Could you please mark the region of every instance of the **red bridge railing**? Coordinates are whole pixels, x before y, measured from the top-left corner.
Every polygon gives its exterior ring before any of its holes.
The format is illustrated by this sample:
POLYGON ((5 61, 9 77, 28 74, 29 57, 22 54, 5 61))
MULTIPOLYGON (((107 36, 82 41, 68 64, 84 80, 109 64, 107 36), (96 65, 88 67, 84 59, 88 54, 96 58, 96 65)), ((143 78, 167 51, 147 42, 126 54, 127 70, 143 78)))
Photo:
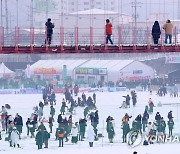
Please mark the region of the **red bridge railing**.
POLYGON ((50 51, 59 52, 90 52, 88 53, 95 52, 141 52, 142 50, 148 52, 152 52, 157 51, 166 52, 167 50, 172 52, 177 51, 179 52, 180 38, 180 29, 177 29, 177 27, 174 27, 173 32, 172 45, 165 45, 164 42, 165 37, 164 30, 162 30, 161 36, 159 40, 159 44, 154 46, 151 33, 151 28, 147 27, 145 28, 137 27, 139 28, 133 27, 124 27, 118 26, 120 27, 113 28, 113 33, 112 38, 113 42, 113 46, 109 45, 106 45, 106 37, 105 30, 101 28, 92 28, 94 27, 84 28, 74 27, 74 29, 66 28, 65 27, 55 28, 52 39, 52 43, 49 47, 46 43, 45 45, 46 35, 46 30, 43 28, 36 28, 32 27, 25 29, 19 28, 21 27, 16 27, 7 34, 6 35, 4 27, 0 27, 0 53, 9 53, 14 52, 23 53, 27 49, 27 53, 36 51, 39 52, 52 52, 50 51), (157 45, 156 49, 152 48, 157 45))

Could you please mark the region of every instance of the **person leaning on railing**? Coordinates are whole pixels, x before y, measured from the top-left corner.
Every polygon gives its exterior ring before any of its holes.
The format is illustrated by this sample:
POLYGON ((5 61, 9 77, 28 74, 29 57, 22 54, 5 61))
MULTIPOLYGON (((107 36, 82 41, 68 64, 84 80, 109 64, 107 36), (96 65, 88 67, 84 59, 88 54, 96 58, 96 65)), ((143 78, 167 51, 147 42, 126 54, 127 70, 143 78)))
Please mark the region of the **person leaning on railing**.
POLYGON ((172 35, 173 25, 169 19, 168 19, 164 25, 163 28, 165 31, 165 44, 167 44, 167 41, 169 37, 169 44, 172 44, 172 35))

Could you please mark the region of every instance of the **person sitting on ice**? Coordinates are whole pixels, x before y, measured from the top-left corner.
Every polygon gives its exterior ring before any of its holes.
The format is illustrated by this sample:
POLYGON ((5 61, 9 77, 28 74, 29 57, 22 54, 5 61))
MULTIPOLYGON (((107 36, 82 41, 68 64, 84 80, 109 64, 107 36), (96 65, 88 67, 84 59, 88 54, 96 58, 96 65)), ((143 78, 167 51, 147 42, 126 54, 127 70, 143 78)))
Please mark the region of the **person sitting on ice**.
POLYGON ((127 107, 131 108, 130 107, 130 97, 128 93, 127 96, 122 96, 126 98, 125 102, 126 102, 127 107))

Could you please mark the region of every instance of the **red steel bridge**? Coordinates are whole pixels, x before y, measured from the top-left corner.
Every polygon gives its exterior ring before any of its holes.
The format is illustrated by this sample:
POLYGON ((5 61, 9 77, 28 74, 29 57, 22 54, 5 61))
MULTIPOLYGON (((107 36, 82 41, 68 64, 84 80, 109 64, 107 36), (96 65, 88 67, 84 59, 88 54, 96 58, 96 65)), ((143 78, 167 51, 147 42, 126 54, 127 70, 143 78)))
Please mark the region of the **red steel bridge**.
POLYGON ((133 53, 156 52, 180 52, 180 39, 178 34, 178 30, 174 26, 172 44, 164 44, 164 34, 162 29, 161 37, 158 45, 154 45, 152 39, 151 30, 148 26, 147 28, 138 30, 137 28, 124 28, 120 27, 114 29, 113 32, 116 33, 112 35, 112 39, 114 43, 113 45, 105 45, 106 40, 106 36, 104 32, 100 33, 96 33, 92 26, 88 29, 80 29, 76 26, 74 29, 68 30, 63 27, 57 28, 54 31, 52 43, 50 46, 44 43, 46 38, 46 29, 37 29, 32 27, 27 29, 23 29, 19 27, 15 27, 8 35, 5 35, 4 27, 0 27, 0 54, 19 54, 24 53, 28 54, 33 53, 31 54, 48 53, 133 53))

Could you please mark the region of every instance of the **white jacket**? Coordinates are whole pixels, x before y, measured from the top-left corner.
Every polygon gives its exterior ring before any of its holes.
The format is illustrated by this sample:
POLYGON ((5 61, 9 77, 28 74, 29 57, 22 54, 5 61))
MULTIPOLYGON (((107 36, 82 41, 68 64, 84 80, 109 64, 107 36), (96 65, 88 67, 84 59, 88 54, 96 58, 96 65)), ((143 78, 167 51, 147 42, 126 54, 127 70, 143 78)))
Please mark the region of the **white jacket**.
POLYGON ((94 129, 93 131, 93 126, 91 125, 89 125, 86 133, 87 134, 88 142, 94 142, 95 136, 94 129))
POLYGON ((12 144, 12 145, 16 144, 15 145, 19 144, 19 132, 16 130, 12 130, 10 137, 12 144))
POLYGON ((74 137, 78 136, 78 128, 76 127, 72 127, 71 132, 72 136, 74 137))

